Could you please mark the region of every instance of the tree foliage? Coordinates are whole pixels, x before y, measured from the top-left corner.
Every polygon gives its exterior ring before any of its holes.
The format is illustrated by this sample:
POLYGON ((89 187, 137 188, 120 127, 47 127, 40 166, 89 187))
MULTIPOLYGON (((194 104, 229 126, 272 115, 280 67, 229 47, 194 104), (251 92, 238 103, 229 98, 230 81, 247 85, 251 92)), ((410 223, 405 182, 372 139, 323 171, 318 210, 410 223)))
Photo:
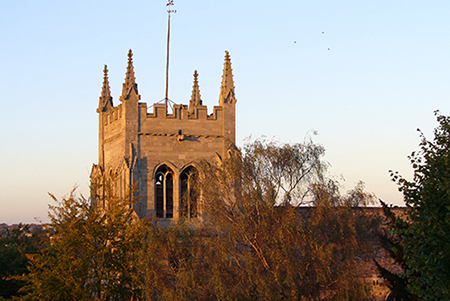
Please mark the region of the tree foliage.
POLYGON ((41 244, 42 234, 39 230, 31 233, 28 225, 19 224, 17 227, 8 227, 4 229, 4 234, 0 239, 0 298, 9 298, 22 296, 19 290, 26 284, 26 282, 17 278, 28 273, 28 263, 27 254, 32 254, 37 252, 41 244))
POLYGON ((378 235, 379 240, 382 246, 388 253, 390 257, 397 264, 402 268, 403 272, 395 273, 375 260, 374 261, 377 268, 381 276, 386 280, 394 298, 398 301, 415 301, 420 299, 408 289, 408 276, 404 273, 408 268, 405 260, 404 253, 403 235, 398 233, 404 233, 411 224, 403 217, 397 215, 393 212, 392 207, 380 200, 383 210, 384 217, 386 222, 385 226, 380 228, 378 235))
POLYGON ((395 172, 391 173, 392 179, 397 182, 399 189, 403 194, 406 205, 409 207, 408 216, 410 223, 405 229, 396 229, 396 234, 400 235, 402 240, 404 261, 406 262, 406 277, 408 281, 408 289, 422 300, 446 300, 450 298, 450 171, 450 117, 440 115, 437 110, 435 114, 439 125, 434 131, 434 139, 429 141, 421 131, 420 151, 412 153, 409 157, 414 173, 413 180, 409 181, 395 172))
POLYGON ((52 233, 48 243, 40 253, 30 256, 30 272, 27 278, 29 282, 28 291, 30 300, 92 300, 131 299, 139 296, 139 280, 140 274, 137 266, 136 255, 141 242, 140 235, 140 221, 133 218, 132 201, 128 198, 117 198, 108 188, 105 194, 106 206, 95 205, 91 200, 76 196, 74 192, 60 200, 52 196, 57 205, 50 206, 50 225, 52 233))
POLYGON ((370 256, 369 234, 371 230, 371 224, 363 209, 357 211, 355 207, 366 204, 374 197, 364 192, 362 184, 346 195, 341 197, 336 182, 325 179, 326 163, 322 162, 323 148, 310 142, 296 145, 257 141, 226 159, 215 163, 203 163, 196 187, 201 187, 203 206, 202 222, 194 227, 189 223, 163 228, 154 223, 150 228, 146 257, 146 277, 147 298, 157 300, 281 300, 361 300, 368 296, 358 270, 366 255, 370 256), (314 204, 314 207, 298 207, 302 204, 314 204))
POLYGON ((195 182, 188 185, 198 189, 189 192, 187 204, 196 203, 200 195, 202 207, 192 215, 188 214, 176 221, 170 222, 157 218, 141 221, 134 219, 131 198, 119 199, 107 187, 93 190, 101 192, 96 203, 73 194, 56 202, 50 209, 52 234, 49 242, 41 252, 30 257, 29 299, 42 300, 298 300, 363 300, 369 294, 360 276, 360 268, 371 255, 370 236, 373 226, 371 218, 366 215, 363 207, 374 198, 365 191, 361 183, 346 195, 340 195, 338 183, 326 177, 327 164, 323 160, 324 148, 309 141, 296 144, 281 144, 264 141, 257 141, 217 162, 204 162, 198 166, 196 176, 188 177, 195 182))

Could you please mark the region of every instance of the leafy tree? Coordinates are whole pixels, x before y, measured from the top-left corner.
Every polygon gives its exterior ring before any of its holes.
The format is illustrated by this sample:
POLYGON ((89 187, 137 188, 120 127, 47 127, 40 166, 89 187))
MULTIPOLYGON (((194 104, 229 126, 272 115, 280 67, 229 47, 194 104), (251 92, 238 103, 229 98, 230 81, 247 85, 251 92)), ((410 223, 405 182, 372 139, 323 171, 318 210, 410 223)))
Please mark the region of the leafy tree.
POLYGON ((59 200, 52 196, 57 205, 51 206, 49 215, 53 232, 47 245, 39 254, 30 256, 30 272, 27 278, 29 284, 27 288, 29 293, 27 298, 41 300, 94 300, 131 299, 139 297, 140 291, 140 274, 138 268, 137 255, 140 246, 141 224, 139 220, 134 218, 131 197, 119 198, 113 194, 111 189, 106 188, 103 193, 104 206, 96 205, 90 200, 75 195, 74 190, 70 195, 59 200))
POLYGON ((364 299, 368 294, 358 274, 360 266, 365 255, 369 256, 368 234, 371 230, 370 218, 362 210, 354 210, 358 206, 363 206, 374 197, 364 192, 362 184, 345 196, 341 196, 336 182, 325 179, 326 163, 322 161, 323 148, 309 141, 301 144, 280 144, 263 141, 256 141, 220 162, 203 164, 195 186, 201 188, 203 207, 199 224, 193 224, 193 220, 185 220, 171 227, 163 228, 154 223, 150 224, 146 258, 146 298, 157 300, 261 300, 302 300, 345 300, 364 299), (314 204, 314 207, 298 207, 303 204, 314 204))
POLYGON ((36 253, 40 245, 42 234, 40 231, 36 231, 30 234, 30 227, 27 225, 19 224, 18 226, 6 227, 3 235, 0 239, 0 297, 7 298, 17 297, 21 295, 19 291, 26 283, 16 277, 27 274, 28 260, 26 255, 36 253))
POLYGON ((186 213, 186 218, 170 224, 156 220, 140 221, 134 218, 131 197, 117 198, 106 184, 92 191, 101 193, 94 202, 77 196, 73 193, 61 200, 54 199, 57 204, 50 207, 52 233, 48 243, 38 254, 30 256, 28 300, 126 300, 131 299, 162 300, 324 300, 363 300, 368 293, 360 277, 359 268, 371 252, 369 240, 373 222, 365 213, 363 208, 374 196, 365 192, 361 183, 345 196, 340 195, 337 183, 325 177, 327 164, 322 160, 324 148, 309 141, 298 144, 280 144, 263 141, 256 141, 219 162, 201 164, 191 186, 201 189, 189 193, 193 203, 198 196, 202 197, 202 208, 197 213, 198 219, 186 213), (306 204, 315 206, 299 207, 306 204))
MULTIPOLYGON (((382 246, 388 253, 395 263, 399 265, 405 272, 408 268, 406 264, 404 255, 403 236, 398 233, 404 233, 409 228, 410 224, 405 218, 397 215, 392 210, 392 206, 388 206, 387 204, 380 200, 385 218, 386 222, 385 226, 380 228, 378 236, 382 246)), ((386 280, 394 298, 398 301, 413 301, 420 299, 408 289, 408 277, 404 272, 400 273, 395 273, 384 267, 374 259, 375 264, 381 276, 386 280)))
POLYGON ((192 260, 192 256, 196 251, 193 242, 201 236, 200 232, 186 224, 182 223, 175 223, 170 225, 162 224, 155 220, 152 220, 147 223, 146 230, 146 247, 141 255, 142 261, 142 267, 145 272, 143 288, 145 300, 201 300, 204 293, 196 278, 203 273, 198 267, 199 260, 205 259, 200 257, 192 260))
POLYGON ((409 157, 414 173, 413 180, 408 181, 396 172, 392 172, 391 176, 397 183, 404 196, 405 203, 409 207, 408 216, 410 223, 406 229, 399 229, 395 232, 401 236, 406 267, 406 277, 408 281, 408 289, 422 300, 448 300, 450 296, 450 169, 450 117, 441 115, 437 110, 435 114, 439 125, 434 131, 434 139, 430 142, 421 131, 420 151, 412 153, 409 157))

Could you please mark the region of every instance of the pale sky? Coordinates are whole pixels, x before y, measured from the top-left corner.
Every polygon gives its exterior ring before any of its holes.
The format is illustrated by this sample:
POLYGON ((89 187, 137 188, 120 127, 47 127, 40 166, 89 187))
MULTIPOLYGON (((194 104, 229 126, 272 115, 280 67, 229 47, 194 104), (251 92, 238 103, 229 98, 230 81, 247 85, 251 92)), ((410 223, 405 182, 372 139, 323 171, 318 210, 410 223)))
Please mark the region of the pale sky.
MULTIPOLYGON (((218 100, 225 49, 230 51, 237 96, 237 144, 242 146, 246 137, 257 138, 263 136, 283 142, 301 142, 309 132, 318 131, 313 140, 326 148, 325 158, 331 165, 330 174, 340 179, 344 192, 361 180, 366 183, 366 188, 388 203, 402 204, 402 196, 390 180, 388 170, 393 169, 408 177, 412 174, 407 156, 419 147, 418 127, 430 138, 437 124, 432 111, 439 109, 445 115, 450 115, 450 1, 351 1, 347 0, 309 1, 175 0, 176 14, 172 15, 169 98, 175 102, 187 104, 191 95, 194 70, 198 70, 201 95, 210 112, 218 100)), ((47 221, 48 191, 59 197, 70 192, 75 185, 87 197, 90 169, 97 160, 98 116, 96 110, 101 89, 104 63, 108 65, 112 93, 117 106, 125 75, 128 49, 133 49, 136 78, 143 101, 151 104, 164 98, 165 52, 167 17, 165 0, 88 0, 69 1, 53 0, 0 0, 0 123, 0 223, 47 221)))

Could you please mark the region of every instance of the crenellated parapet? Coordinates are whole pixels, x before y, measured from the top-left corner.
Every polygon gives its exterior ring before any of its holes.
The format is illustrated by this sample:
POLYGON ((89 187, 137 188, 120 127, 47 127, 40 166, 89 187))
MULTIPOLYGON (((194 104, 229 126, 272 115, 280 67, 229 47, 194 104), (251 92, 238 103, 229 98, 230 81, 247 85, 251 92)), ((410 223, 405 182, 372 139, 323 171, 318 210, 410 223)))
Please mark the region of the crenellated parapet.
POLYGON ((168 119, 191 120, 206 120, 219 121, 219 122, 223 120, 223 106, 214 106, 211 114, 207 115, 207 106, 203 105, 198 105, 191 109, 186 105, 181 104, 177 105, 173 105, 172 113, 168 114, 165 104, 153 104, 153 113, 147 113, 146 117, 149 118, 168 119))
POLYGON ((117 107, 112 107, 111 109, 106 112, 105 111, 104 120, 105 126, 109 126, 122 119, 122 106, 120 105, 117 107))

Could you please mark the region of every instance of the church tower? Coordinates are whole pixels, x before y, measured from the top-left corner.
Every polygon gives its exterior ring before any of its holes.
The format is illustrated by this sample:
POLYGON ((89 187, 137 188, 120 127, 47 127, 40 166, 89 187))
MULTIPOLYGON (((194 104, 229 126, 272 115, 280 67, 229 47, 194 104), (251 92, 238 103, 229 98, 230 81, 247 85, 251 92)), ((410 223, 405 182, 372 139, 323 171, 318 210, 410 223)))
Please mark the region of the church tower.
POLYGON ((119 105, 114 106, 110 90, 107 67, 105 65, 102 90, 97 111, 99 115, 99 151, 98 164, 93 165, 91 179, 97 178, 110 179, 114 184, 114 190, 117 195, 124 197, 130 188, 136 185, 138 202, 134 208, 139 217, 153 216, 163 220, 168 220, 182 218, 196 218, 201 216, 201 200, 190 194, 190 178, 197 173, 197 163, 203 160, 223 160, 235 146, 235 109, 236 101, 230 54, 226 51, 218 105, 214 107, 209 115, 200 95, 199 74, 195 71, 191 98, 188 105, 174 103, 172 112, 168 111, 167 102, 153 104, 149 111, 146 102, 140 102, 141 98, 138 92, 133 63, 133 54, 131 49, 128 54, 128 62, 119 105))

